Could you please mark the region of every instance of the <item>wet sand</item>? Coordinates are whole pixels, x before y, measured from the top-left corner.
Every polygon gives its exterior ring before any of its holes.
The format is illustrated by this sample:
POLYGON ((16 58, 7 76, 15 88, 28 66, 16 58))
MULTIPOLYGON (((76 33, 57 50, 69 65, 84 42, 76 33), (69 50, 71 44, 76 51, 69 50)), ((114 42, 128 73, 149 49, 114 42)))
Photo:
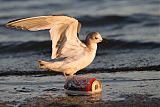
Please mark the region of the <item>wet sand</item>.
POLYGON ((90 106, 95 107, 97 106, 102 107, 116 107, 114 106, 121 107, 156 107, 160 106, 160 81, 159 77, 160 73, 159 71, 132 71, 128 72, 105 73, 94 73, 96 74, 90 73, 84 75, 91 77, 96 77, 97 79, 102 81, 103 89, 102 93, 100 94, 89 96, 70 96, 66 95, 63 88, 65 79, 64 79, 63 75, 45 75, 13 76, 1 76, 0 79, 0 86, 1 84, 0 90, 1 94, 0 99, 0 107, 56 107, 71 107, 69 106, 78 107, 90 106))
MULTIPOLYGON (((91 97, 81 96, 77 96, 57 97, 49 96, 50 95, 46 96, 40 97, 35 97, 27 100, 27 101, 22 104, 19 105, 19 107, 159 107, 160 103, 160 99, 153 98, 153 99, 147 97, 149 96, 146 95, 130 95, 126 96, 127 98, 127 100, 119 101, 109 101, 98 100, 91 97)), ((6 106, 7 107, 7 102, 6 104, 5 102, 6 106)))
MULTIPOLYGON (((36 97, 28 100, 24 103, 19 105, 18 107, 159 107, 160 105, 160 99, 155 99, 157 98, 151 99, 144 95, 130 95, 128 98, 128 100, 120 101, 109 101, 95 100, 91 100, 87 97, 76 97, 72 96, 66 97, 56 97, 50 96, 40 97, 36 97)), ((13 104, 17 102, 0 102, 0 106, 3 107, 12 107, 13 104)))

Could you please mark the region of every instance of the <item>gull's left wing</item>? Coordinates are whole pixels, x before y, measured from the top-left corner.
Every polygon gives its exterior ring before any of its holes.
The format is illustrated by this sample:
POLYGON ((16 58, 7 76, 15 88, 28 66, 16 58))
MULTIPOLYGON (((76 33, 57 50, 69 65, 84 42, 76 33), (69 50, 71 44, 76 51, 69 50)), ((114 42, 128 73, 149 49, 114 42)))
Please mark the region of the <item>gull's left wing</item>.
MULTIPOLYGON (((53 24, 57 23, 61 23, 68 24, 74 21, 75 19, 76 21, 76 19, 66 16, 40 16, 36 17, 33 17, 29 18, 17 19, 9 22, 5 25, 8 27, 20 29, 34 31, 49 29, 52 29, 50 28, 54 25, 53 24)), ((77 29, 77 32, 81 31, 80 30, 80 22, 77 29)))
POLYGON ((80 52, 82 48, 86 46, 81 42, 77 36, 77 32, 78 34, 80 31, 81 24, 75 19, 71 17, 65 16, 37 16, 39 17, 34 17, 22 19, 20 19, 8 22, 6 25, 7 26, 13 28, 23 29, 32 31, 36 31, 41 30, 50 29, 50 33, 52 42, 52 59, 56 58, 57 57, 65 57, 70 56, 76 54, 76 53, 79 49, 80 52))

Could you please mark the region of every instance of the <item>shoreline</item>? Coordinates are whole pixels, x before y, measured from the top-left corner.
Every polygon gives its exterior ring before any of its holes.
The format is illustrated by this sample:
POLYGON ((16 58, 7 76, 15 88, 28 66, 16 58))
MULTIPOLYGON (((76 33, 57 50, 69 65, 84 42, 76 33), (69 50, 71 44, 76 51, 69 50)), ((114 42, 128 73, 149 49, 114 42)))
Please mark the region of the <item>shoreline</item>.
MULTIPOLYGON (((138 72, 145 71, 160 71, 160 65, 152 65, 154 66, 149 66, 133 67, 129 67, 113 68, 101 68, 93 69, 95 68, 85 69, 81 70, 76 73, 76 74, 80 74, 95 73, 110 73, 123 72, 140 71, 138 72)), ((40 70, 38 71, 0 71, 0 77, 3 76, 21 76, 36 75, 47 75, 45 76, 50 75, 63 75, 62 73, 46 70, 40 70)))

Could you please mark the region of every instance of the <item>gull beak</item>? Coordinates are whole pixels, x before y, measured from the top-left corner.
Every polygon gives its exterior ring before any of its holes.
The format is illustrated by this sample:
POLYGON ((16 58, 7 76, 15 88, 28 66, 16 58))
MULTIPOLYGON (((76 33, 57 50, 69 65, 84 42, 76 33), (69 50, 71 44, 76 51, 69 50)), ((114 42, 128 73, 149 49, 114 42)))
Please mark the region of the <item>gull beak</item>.
POLYGON ((100 39, 100 42, 104 41, 102 40, 104 39, 100 39))

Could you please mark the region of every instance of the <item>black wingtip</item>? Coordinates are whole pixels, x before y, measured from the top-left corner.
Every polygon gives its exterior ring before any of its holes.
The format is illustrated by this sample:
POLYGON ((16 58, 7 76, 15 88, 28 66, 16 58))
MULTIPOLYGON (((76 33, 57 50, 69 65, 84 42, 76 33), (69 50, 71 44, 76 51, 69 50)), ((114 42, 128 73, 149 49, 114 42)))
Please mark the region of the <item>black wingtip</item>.
POLYGON ((25 18, 20 18, 9 21, 7 24, 15 22, 19 20, 26 19, 28 17, 23 17, 25 18))
POLYGON ((11 28, 17 28, 14 26, 12 26, 11 22, 12 23, 19 20, 24 19, 22 18, 18 18, 20 19, 15 19, 10 21, 3 25, 6 27, 11 28))
POLYGON ((13 28, 13 26, 11 26, 9 22, 3 25, 8 28, 13 28))
POLYGON ((12 28, 24 30, 28 30, 29 29, 19 26, 14 26, 10 23, 6 23, 8 24, 3 25, 8 28, 12 28))

